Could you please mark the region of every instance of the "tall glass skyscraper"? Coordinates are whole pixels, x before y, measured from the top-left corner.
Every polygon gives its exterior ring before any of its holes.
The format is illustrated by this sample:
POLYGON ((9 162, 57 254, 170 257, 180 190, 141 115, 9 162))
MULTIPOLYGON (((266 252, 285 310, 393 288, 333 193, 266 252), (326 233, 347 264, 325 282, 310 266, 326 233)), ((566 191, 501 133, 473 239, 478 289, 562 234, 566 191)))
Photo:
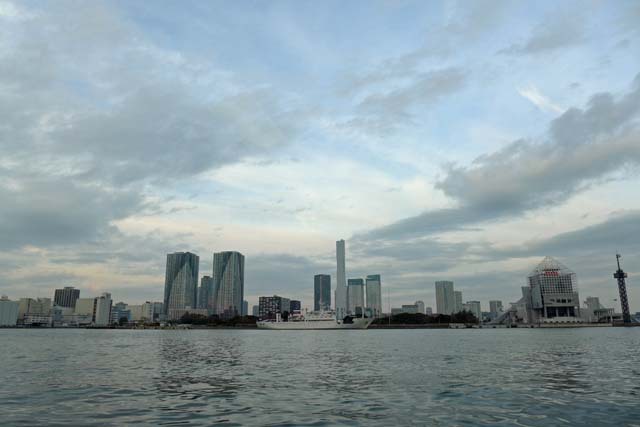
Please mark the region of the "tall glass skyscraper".
POLYGON ((451 314, 455 312, 456 305, 455 302, 454 285, 452 281, 435 281, 436 299, 436 305, 438 314, 451 314))
POLYGON ((165 282, 164 303, 163 310, 167 320, 177 320, 184 314, 184 310, 188 308, 196 308, 197 303, 198 285, 199 257, 193 253, 187 252, 177 252, 167 255, 165 282))
POLYGON ((325 311, 330 310, 331 306, 331 276, 324 274, 319 274, 314 276, 314 311, 318 311, 322 310, 325 311))
POLYGON ((215 298, 216 294, 215 292, 213 278, 209 276, 204 276, 201 278, 201 282, 198 294, 198 309, 208 309, 211 315, 215 310, 215 298))
POLYGON ((382 313, 382 305, 381 282, 381 275, 368 275, 366 278, 366 307, 375 318, 380 317, 382 313))
POLYGON ((354 279, 348 279, 348 310, 349 314, 361 316, 364 311, 365 307, 364 280, 360 278, 354 279))
POLYGON ((336 243, 337 279, 337 283, 335 293, 335 303, 336 319, 343 319, 347 314, 348 304, 347 300, 348 300, 346 283, 345 248, 345 240, 338 240, 336 243))
POLYGON ((223 318, 229 318, 241 315, 243 311, 244 289, 244 256, 238 252, 232 251, 226 251, 213 254, 213 281, 216 292, 216 313, 223 318))

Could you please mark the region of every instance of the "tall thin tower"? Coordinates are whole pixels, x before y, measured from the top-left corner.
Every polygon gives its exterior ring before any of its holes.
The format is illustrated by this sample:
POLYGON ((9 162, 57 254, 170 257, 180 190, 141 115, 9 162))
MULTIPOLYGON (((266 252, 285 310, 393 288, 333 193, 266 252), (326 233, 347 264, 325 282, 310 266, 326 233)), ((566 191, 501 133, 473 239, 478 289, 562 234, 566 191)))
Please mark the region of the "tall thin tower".
POLYGON ((624 323, 631 323, 631 319, 626 288, 625 278, 627 278, 627 274, 620 268, 620 262, 621 254, 616 254, 618 270, 613 275, 617 280, 622 311, 624 323))
POLYGON ((347 298, 345 258, 345 240, 340 240, 336 242, 336 245, 337 277, 336 275, 337 283, 335 293, 335 300, 336 318, 342 320, 347 314, 347 298))

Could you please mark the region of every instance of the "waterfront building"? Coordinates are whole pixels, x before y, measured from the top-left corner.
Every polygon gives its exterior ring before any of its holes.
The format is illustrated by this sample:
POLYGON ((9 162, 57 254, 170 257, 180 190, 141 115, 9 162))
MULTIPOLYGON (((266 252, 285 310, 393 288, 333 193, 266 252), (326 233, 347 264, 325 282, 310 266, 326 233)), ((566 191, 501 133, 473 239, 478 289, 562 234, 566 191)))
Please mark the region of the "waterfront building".
POLYGON ((0 299, 0 327, 13 326, 17 324, 19 309, 19 302, 15 301, 11 301, 7 296, 3 295, 0 299))
POLYGON ((463 306, 463 296, 461 291, 454 291, 454 303, 455 307, 453 312, 456 313, 463 311, 464 307, 463 306))
POLYGON ((199 288, 198 299, 198 308, 203 309, 207 309, 210 314, 214 314, 216 309, 216 291, 213 278, 210 276, 203 276, 201 279, 201 283, 199 288))
POLYGON ((452 281, 435 281, 436 299, 436 306, 438 314, 453 314, 455 311, 455 306, 454 285, 452 281))
POLYGON ((480 321, 482 320, 482 316, 481 305, 479 301, 468 301, 464 306, 464 310, 470 312, 480 321))
POLYGON ((413 314, 417 314, 418 312, 418 306, 414 304, 410 304, 408 305, 402 305, 401 310, 402 313, 413 314))
POLYGON ((326 274, 319 274, 314 276, 314 311, 327 311, 331 309, 331 276, 326 274))
POLYGON ((347 295, 348 307, 348 314, 360 316, 364 313, 365 305, 364 280, 361 278, 356 278, 354 279, 348 279, 348 285, 347 287, 348 291, 347 295))
POLYGON ((244 274, 245 258, 241 253, 233 251, 226 251, 213 254, 213 279, 215 294, 216 313, 222 318, 231 318, 242 314, 244 297, 244 274))
POLYGON ((244 300, 243 303, 242 310, 242 314, 243 316, 247 316, 248 314, 248 301, 244 300))
POLYGON ((368 314, 375 318, 381 317, 382 313, 382 301, 381 278, 382 277, 378 274, 374 275, 368 275, 366 278, 366 305, 368 314))
POLYGON ((579 317, 579 298, 576 277, 575 273, 556 260, 550 257, 545 257, 541 263, 532 271, 528 278, 530 293, 530 306, 535 319, 546 321, 558 318, 562 320, 570 320, 579 317))
POLYGON ((146 319, 146 308, 143 303, 139 305, 128 305, 128 309, 130 313, 130 321, 137 322, 141 322, 146 319))
POLYGON ((121 319, 126 319, 126 322, 129 322, 133 320, 129 306, 123 302, 119 302, 112 305, 111 314, 111 323, 119 323, 121 319))
POLYGON ((143 320, 147 322, 155 322, 159 321, 160 317, 163 313, 163 302, 154 302, 146 301, 142 306, 143 316, 143 320))
POLYGON ((431 316, 433 315, 433 311, 432 307, 426 307, 425 310, 425 314, 431 316))
POLYGON ((276 295, 270 296, 259 297, 259 302, 258 317, 262 319, 275 319, 277 314, 281 314, 285 312, 290 313, 290 300, 276 295))
POLYGON ((600 302, 598 297, 594 297, 588 296, 585 301, 585 308, 581 310, 581 316, 584 321, 591 323, 606 322, 611 321, 614 317, 614 309, 604 307, 600 302))
POLYGON ((52 322, 52 304, 50 298, 39 298, 35 299, 29 298, 21 298, 19 301, 18 323, 28 326, 51 326, 52 322))
POLYGON ((51 310, 52 321, 53 327, 68 326, 74 324, 74 307, 62 307, 54 304, 51 310))
POLYGON ((54 292, 54 305, 61 307, 67 307, 74 308, 76 301, 80 295, 80 290, 73 287, 65 287, 61 289, 56 289, 54 292))
POLYGON ((95 298, 78 298, 76 301, 76 305, 74 309, 73 322, 78 326, 84 326, 91 325, 94 319, 94 314, 95 298))
POLYGON ((111 324, 111 318, 112 302, 110 293, 104 293, 100 296, 95 298, 94 321, 94 325, 99 326, 107 326, 111 324))
POLYGON ((259 317, 259 305, 253 305, 252 308, 252 316, 257 317, 259 317))
POLYGON ((346 285, 346 277, 345 244, 345 240, 340 240, 336 242, 336 256, 337 266, 335 298, 335 303, 336 319, 342 319, 347 315, 348 307, 348 291, 346 285))
POLYGON ((197 300, 198 272, 199 268, 199 257, 193 253, 187 252, 175 252, 177 253, 167 254, 164 295, 164 314, 167 320, 175 320, 179 319, 178 314, 188 308, 196 308, 197 300))
POLYGON ((301 311, 301 301, 297 300, 290 300, 290 313, 300 313, 301 311))
POLYGON ((504 310, 502 301, 498 300, 492 300, 489 302, 490 308, 490 313, 496 315, 503 312, 504 310))
POLYGON ((414 304, 417 308, 417 312, 421 314, 425 314, 425 306, 424 302, 419 300, 418 302, 417 300, 414 304))

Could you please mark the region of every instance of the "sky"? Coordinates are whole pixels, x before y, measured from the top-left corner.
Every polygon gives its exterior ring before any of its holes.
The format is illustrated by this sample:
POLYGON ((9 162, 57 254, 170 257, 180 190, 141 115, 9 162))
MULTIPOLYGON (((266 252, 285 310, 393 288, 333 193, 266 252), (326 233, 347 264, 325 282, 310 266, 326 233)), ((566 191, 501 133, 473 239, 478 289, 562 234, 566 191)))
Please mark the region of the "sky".
POLYGON ((211 274, 213 252, 236 250, 245 254, 245 296, 251 306, 262 295, 283 295, 313 306, 313 274, 330 274, 335 287, 335 240, 346 239, 348 277, 381 274, 385 309, 420 300, 435 308, 434 281, 452 279, 465 300, 480 300, 485 311, 489 300, 517 301, 530 271, 549 254, 576 272, 582 301, 596 295, 609 307, 618 296, 613 276, 616 250, 623 254, 632 312, 640 309, 640 1, 521 2, 517 1, 152 1, 0 1, 0 293, 12 297, 52 297, 54 288, 76 285, 84 298, 110 291, 114 300, 133 304, 163 298, 166 253, 186 250, 200 255, 200 275, 211 274))

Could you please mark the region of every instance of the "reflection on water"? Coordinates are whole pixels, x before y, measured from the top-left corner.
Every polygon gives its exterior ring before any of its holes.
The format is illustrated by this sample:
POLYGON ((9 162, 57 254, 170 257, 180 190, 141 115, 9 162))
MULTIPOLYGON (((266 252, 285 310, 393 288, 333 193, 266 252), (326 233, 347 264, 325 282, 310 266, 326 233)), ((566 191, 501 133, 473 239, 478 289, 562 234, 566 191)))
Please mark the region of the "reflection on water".
POLYGON ((173 331, 54 330, 1 330, 0 373, 0 405, 3 425, 72 424, 94 425, 163 424, 209 425, 219 423, 234 425, 403 425, 520 425, 543 426, 563 424, 595 425, 637 425, 640 414, 640 375, 639 362, 640 327, 554 330, 455 330, 281 331, 235 330, 173 331))

